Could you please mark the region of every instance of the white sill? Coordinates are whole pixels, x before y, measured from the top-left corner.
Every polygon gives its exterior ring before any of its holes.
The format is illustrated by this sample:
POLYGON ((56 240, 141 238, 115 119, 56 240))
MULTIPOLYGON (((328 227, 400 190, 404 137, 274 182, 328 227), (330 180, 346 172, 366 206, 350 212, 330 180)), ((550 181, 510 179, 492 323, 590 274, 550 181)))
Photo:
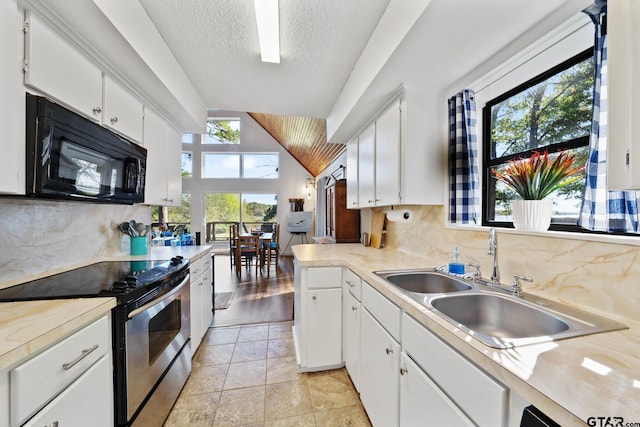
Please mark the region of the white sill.
MULTIPOLYGON (((556 231, 533 232, 529 231, 523 231, 510 228, 494 227, 498 233, 549 238, 555 238, 567 240, 576 240, 625 245, 636 246, 640 246, 640 234, 638 237, 632 236, 625 236, 601 234, 595 234, 574 232, 556 231)), ((491 227, 487 226, 473 225, 452 224, 447 221, 445 224, 445 229, 464 231, 471 231, 475 232, 484 231, 488 232, 491 227)))

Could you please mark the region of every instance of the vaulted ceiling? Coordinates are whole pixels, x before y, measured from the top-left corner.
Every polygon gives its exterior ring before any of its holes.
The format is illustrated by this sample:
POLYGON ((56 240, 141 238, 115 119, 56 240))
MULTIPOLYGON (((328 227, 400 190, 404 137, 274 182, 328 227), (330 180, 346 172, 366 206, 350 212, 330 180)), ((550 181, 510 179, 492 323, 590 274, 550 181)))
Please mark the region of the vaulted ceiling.
POLYGON ((590 0, 398 0, 279 0, 281 64, 261 62, 252 0, 138 0, 208 108, 233 111, 248 112, 314 176, 321 171, 344 150, 344 144, 400 85, 428 88, 438 95, 464 76, 483 69, 487 72, 487 60, 507 60, 581 10, 590 0))

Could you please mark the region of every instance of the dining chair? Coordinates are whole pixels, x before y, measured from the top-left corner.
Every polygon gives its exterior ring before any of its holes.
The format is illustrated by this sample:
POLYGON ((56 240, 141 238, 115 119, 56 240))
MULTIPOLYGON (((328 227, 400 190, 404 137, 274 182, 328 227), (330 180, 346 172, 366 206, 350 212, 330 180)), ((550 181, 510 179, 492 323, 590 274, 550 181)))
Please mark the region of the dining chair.
POLYGON ((269 261, 273 262, 277 270, 278 262, 279 246, 280 224, 276 224, 273 232, 271 241, 263 243, 263 252, 262 256, 263 264, 267 263, 266 264, 267 275, 269 278, 269 275, 271 264, 269 261))
POLYGON ((232 223, 229 228, 229 237, 230 253, 229 251, 230 259, 230 267, 232 270, 235 262, 236 251, 238 232, 238 223, 232 223))
POLYGON ((243 266, 248 269, 250 268, 253 261, 255 261, 256 275, 257 275, 260 262, 260 236, 254 235, 238 235, 237 240, 237 244, 235 254, 236 254, 235 259, 236 273, 239 277, 243 266))

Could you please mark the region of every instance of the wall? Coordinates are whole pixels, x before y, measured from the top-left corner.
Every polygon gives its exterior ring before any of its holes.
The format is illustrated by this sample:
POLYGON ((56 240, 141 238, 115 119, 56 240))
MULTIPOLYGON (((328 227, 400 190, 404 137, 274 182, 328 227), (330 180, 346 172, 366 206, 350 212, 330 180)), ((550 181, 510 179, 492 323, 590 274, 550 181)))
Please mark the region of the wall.
MULTIPOLYGON (((609 317, 618 317, 633 321, 640 321, 640 287, 637 282, 640 272, 640 243, 633 238, 618 238, 619 242, 611 243, 577 239, 568 233, 550 232, 527 235, 510 230, 498 230, 498 248, 501 282, 509 284, 514 274, 533 277, 534 283, 523 283, 524 291, 605 314, 609 317)), ((474 258, 480 263, 483 277, 489 277, 492 266, 492 257, 487 255, 488 228, 463 229, 445 226, 445 206, 399 206, 395 208, 410 208, 415 215, 411 223, 399 223, 387 222, 386 247, 425 257, 425 266, 434 266, 446 263, 455 245, 459 246, 461 255, 474 258)))
POLYGON ((79 266, 97 261, 104 257, 122 254, 121 245, 122 234, 117 227, 119 223, 133 219, 150 225, 151 219, 149 207, 144 205, 118 205, 0 198, 0 229, 3 249, 0 253, 0 286, 12 283, 12 281, 29 278, 53 270, 79 266))
MULTIPOLYGON (((289 198, 305 198, 304 211, 315 211, 315 192, 311 190, 311 199, 307 199, 305 186, 306 178, 313 177, 269 134, 252 118, 246 113, 216 110, 209 113, 209 117, 225 117, 240 118, 240 125, 241 141, 240 145, 220 145, 215 147, 215 152, 244 152, 255 153, 262 152, 279 153, 279 177, 275 179, 211 179, 183 178, 183 193, 191 193, 191 199, 192 217, 191 221, 193 233, 200 231, 204 240, 206 221, 204 214, 204 194, 217 192, 226 193, 234 193, 245 192, 257 194, 264 193, 276 193, 278 198, 277 215, 277 222, 281 224, 280 246, 284 249, 291 236, 286 229, 287 216, 290 209, 289 198)), ((197 177, 201 176, 201 169, 199 144, 183 144, 183 150, 193 152, 193 167, 192 176, 197 177)), ((194 135, 194 142, 200 136, 194 135)), ((207 151, 214 151, 210 146, 207 151)), ((289 254, 292 250, 286 249, 289 254)))

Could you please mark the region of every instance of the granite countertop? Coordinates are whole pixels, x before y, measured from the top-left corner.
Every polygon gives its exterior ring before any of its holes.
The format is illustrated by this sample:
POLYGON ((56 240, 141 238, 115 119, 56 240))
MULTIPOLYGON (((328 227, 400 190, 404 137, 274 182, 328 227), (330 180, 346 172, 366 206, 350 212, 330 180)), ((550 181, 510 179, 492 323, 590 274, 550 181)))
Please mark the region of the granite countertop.
POLYGON ((347 267, 458 351, 493 376, 564 426, 585 425, 589 417, 622 417, 625 422, 640 422, 640 326, 625 319, 617 319, 628 325, 629 329, 518 347, 510 349, 497 349, 486 346, 409 297, 374 274, 377 270, 433 267, 443 260, 431 262, 424 258, 388 249, 376 249, 356 244, 334 245, 297 245, 292 248, 299 266, 343 266, 347 267))
MULTIPOLYGON (((107 314, 116 304, 115 298, 82 298, 78 299, 66 299, 0 303, 0 371, 10 367, 47 347, 76 330, 107 314)), ((211 246, 184 246, 180 247, 152 247, 147 255, 134 256, 126 255, 105 258, 91 262, 108 261, 165 260, 177 255, 181 255, 193 261, 211 253, 211 246)), ((57 269, 17 281, 3 283, 0 287, 5 287, 36 279, 61 272, 65 269, 57 269)), ((77 265, 66 269, 76 268, 84 265, 77 265)))

